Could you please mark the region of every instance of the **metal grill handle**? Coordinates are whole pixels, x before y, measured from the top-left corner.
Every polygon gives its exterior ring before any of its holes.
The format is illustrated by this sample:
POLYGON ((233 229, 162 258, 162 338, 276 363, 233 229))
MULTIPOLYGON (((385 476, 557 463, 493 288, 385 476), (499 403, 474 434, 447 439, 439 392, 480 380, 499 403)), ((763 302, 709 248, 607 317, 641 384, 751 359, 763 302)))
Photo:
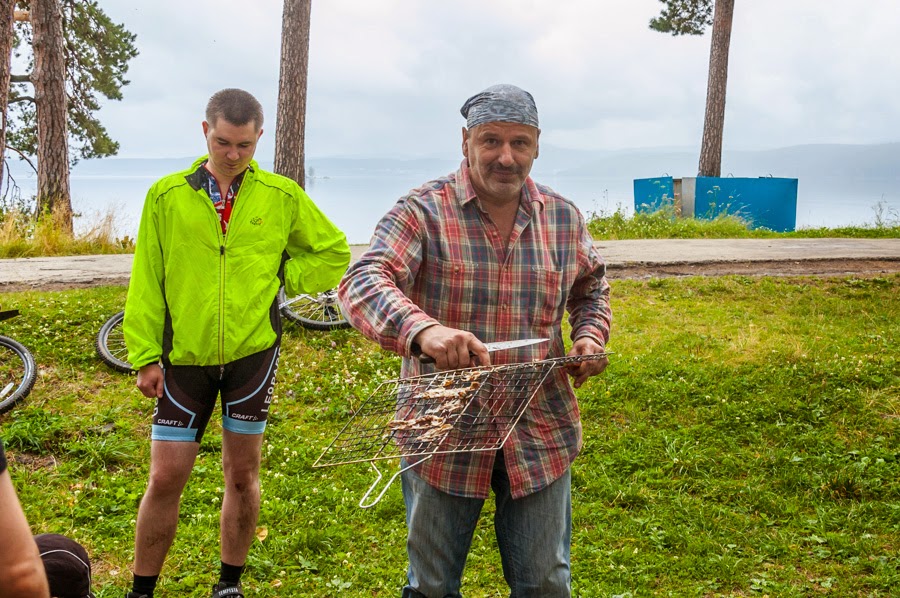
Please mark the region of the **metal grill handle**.
POLYGON ((369 508, 377 504, 381 500, 396 478, 406 471, 418 464, 430 459, 433 455, 429 455, 417 462, 409 464, 399 470, 392 476, 389 479, 375 499, 371 502, 367 503, 369 496, 373 493, 380 482, 383 478, 383 474, 379 469, 374 461, 369 462, 372 468, 376 471, 377 477, 370 487, 360 500, 359 506, 364 509, 369 508))

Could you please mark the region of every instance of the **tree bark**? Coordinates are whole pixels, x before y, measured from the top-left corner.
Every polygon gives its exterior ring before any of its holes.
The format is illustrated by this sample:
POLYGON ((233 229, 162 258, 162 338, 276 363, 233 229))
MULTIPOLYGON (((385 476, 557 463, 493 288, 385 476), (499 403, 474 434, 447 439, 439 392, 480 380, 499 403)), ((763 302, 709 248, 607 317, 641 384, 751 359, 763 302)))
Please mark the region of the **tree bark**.
POLYGON ((72 233, 72 215, 69 179, 66 78, 62 18, 61 10, 57 0, 31 0, 31 20, 33 28, 34 68, 33 77, 36 105, 38 146, 37 156, 38 178, 37 200, 39 213, 50 214, 61 219, 61 224, 72 233))
POLYGON ((5 165, 5 144, 7 124, 8 92, 10 86, 13 31, 16 0, 2 0, 2 7, 0 7, 0 28, 2 32, 0 36, 0 193, 2 193, 5 180, 3 176, 5 165))
POLYGON ((698 175, 702 176, 719 177, 721 173, 721 165, 729 51, 733 17, 734 0, 715 0, 709 67, 707 99, 698 175))
POLYGON ((280 73, 276 128, 274 171, 292 179, 302 186, 305 186, 305 130, 307 95, 307 83, 310 31, 311 0, 284 0, 281 48, 280 73))

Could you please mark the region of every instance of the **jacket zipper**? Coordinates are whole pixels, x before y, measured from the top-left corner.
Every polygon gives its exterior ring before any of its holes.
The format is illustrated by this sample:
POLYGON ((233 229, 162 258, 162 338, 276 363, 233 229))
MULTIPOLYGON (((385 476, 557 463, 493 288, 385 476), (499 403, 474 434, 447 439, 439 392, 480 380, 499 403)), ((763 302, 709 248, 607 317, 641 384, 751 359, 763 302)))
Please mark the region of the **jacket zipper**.
POLYGON ((220 270, 219 293, 219 306, 218 347, 220 371, 220 380, 224 369, 224 360, 225 350, 224 341, 225 335, 224 331, 225 325, 225 319, 224 315, 225 307, 225 293, 224 289, 225 281, 225 239, 222 239, 220 246, 220 270))
POLYGON ((207 195, 198 190, 197 193, 208 207, 209 213, 211 216, 214 233, 219 246, 219 274, 217 328, 217 350, 220 372, 220 380, 222 376, 224 368, 224 294, 225 272, 225 255, 226 257, 225 237, 222 233, 221 226, 221 222, 217 211, 207 195))
MULTIPOLYGON (((219 247, 219 275, 218 320, 218 332, 217 347, 220 375, 220 379, 224 376, 225 356, 225 288, 226 278, 225 274, 227 234, 222 233, 221 221, 217 211, 208 196, 198 191, 207 206, 212 218, 215 232, 219 247)), ((237 199, 246 182, 246 172, 240 189, 233 199, 233 206, 231 216, 229 220, 229 226, 236 221, 237 199)))
MULTIPOLYGON (((220 270, 219 293, 219 334, 218 343, 220 379, 224 376, 225 356, 225 329, 226 323, 225 319, 226 251, 226 245, 230 234, 222 234, 221 229, 221 221, 213 206, 217 234, 220 241, 220 270)), ((244 178, 238 191, 232 199, 232 209, 227 228, 233 235, 234 229, 233 225, 237 222, 238 205, 237 200, 247 181, 247 173, 245 173, 244 178)))

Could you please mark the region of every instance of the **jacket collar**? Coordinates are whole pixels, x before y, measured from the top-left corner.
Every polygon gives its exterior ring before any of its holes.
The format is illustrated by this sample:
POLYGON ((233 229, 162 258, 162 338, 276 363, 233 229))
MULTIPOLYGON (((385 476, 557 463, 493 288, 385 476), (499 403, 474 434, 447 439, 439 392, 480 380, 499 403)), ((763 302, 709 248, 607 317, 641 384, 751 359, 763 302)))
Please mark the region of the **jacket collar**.
MULTIPOLYGON (((204 173, 200 171, 202 167, 208 160, 209 156, 205 155, 194 161, 185 178, 189 184, 195 191, 199 191, 202 187, 204 177, 204 173)), ((244 172, 244 181, 247 181, 247 175, 258 171, 258 164, 256 160, 251 160, 247 168, 244 172)))

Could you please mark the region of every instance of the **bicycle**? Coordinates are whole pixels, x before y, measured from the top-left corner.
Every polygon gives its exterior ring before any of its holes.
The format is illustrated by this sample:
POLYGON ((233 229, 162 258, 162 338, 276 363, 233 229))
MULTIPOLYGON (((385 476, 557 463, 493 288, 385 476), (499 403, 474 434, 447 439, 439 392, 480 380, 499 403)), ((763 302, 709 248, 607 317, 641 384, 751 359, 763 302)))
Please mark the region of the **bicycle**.
MULTIPOLYGON (((315 295, 303 294, 288 298, 282 286, 278 292, 279 309, 284 317, 310 330, 325 331, 350 327, 349 323, 344 316, 337 301, 337 293, 334 288, 315 295)), ((114 370, 127 373, 134 371, 127 359, 127 350, 122 329, 122 323, 124 319, 124 311, 120 311, 108 319, 102 326, 96 338, 95 349, 101 360, 114 370)))
MULTIPOLYGON (((17 403, 29 395, 36 381, 37 371, 33 355, 27 348, 12 338, 0 335, 0 388, 0 414, 8 411, 17 403)), ((5 320, 19 315, 19 310, 0 311, 0 320, 5 320)))

